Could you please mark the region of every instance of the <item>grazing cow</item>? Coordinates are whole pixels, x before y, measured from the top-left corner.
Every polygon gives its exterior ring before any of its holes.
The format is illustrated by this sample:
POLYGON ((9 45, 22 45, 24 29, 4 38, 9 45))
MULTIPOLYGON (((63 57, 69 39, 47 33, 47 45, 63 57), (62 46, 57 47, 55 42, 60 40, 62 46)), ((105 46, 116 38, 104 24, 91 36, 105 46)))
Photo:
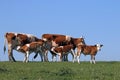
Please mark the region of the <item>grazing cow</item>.
POLYGON ((90 46, 88 45, 78 45, 77 48, 77 52, 76 56, 77 56, 78 63, 80 63, 80 59, 79 61, 81 53, 83 53, 85 55, 91 55, 91 58, 90 63, 94 63, 95 65, 95 54, 96 56, 97 52, 101 50, 101 47, 104 45, 98 44, 90 46))
POLYGON ((66 46, 53 47, 51 48, 51 52, 54 54, 54 56, 52 55, 52 59, 53 61, 54 57, 55 56, 58 55, 59 57, 59 61, 62 61, 64 55, 69 54, 67 53, 71 53, 73 57, 74 60, 74 56, 73 45, 64 45, 66 46), (56 55, 55 55, 55 54, 56 54, 56 55))
POLYGON ((28 43, 30 44, 26 44, 23 46, 18 46, 17 49, 18 51, 24 53, 25 55, 24 62, 28 62, 29 55, 33 52, 37 54, 39 53, 41 57, 42 62, 43 60, 43 54, 44 56, 44 60, 47 60, 46 56, 47 54, 46 55, 46 50, 44 46, 44 41, 40 40, 41 41, 34 42, 28 43))
POLYGON ((5 37, 4 46, 4 54, 6 50, 6 42, 8 46, 8 53, 9 61, 14 61, 15 62, 16 61, 14 57, 13 56, 13 50, 16 50, 17 46, 22 46, 26 44, 31 42, 39 40, 38 39, 38 38, 30 34, 14 33, 12 32, 8 32, 3 36, 5 37))

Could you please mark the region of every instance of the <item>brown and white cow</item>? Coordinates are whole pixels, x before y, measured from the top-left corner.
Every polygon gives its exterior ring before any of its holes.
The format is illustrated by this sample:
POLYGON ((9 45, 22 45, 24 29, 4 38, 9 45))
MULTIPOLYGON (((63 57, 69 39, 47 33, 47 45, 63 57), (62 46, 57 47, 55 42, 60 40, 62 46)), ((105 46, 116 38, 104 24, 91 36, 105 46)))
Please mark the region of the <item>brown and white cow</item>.
POLYGON ((26 44, 31 42, 39 40, 38 39, 38 38, 30 34, 16 33, 11 32, 7 32, 6 34, 5 32, 4 39, 5 37, 4 46, 4 54, 6 50, 6 42, 8 46, 8 53, 9 61, 14 61, 15 62, 16 61, 14 57, 13 56, 13 50, 16 50, 17 46, 22 46, 26 44))
POLYGON ((77 54, 76 55, 78 63, 80 63, 80 56, 82 52, 84 55, 91 55, 91 58, 90 63, 94 63, 95 65, 95 54, 96 56, 97 52, 101 50, 101 47, 104 45, 98 44, 94 45, 78 45, 77 48, 77 54))
MULTIPOLYGON (((75 50, 75 48, 79 45, 84 45, 85 43, 84 38, 82 37, 78 38, 74 38, 66 35, 54 34, 43 34, 42 37, 43 40, 46 41, 51 41, 52 45, 52 47, 55 47, 68 45, 72 44, 73 46, 73 50, 75 50)), ((67 58, 66 60, 68 60, 67 58)))
POLYGON ((29 55, 34 52, 34 53, 38 54, 39 53, 41 57, 42 62, 43 60, 43 56, 45 61, 46 60, 47 62, 47 56, 46 58, 47 53, 46 52, 46 48, 43 46, 45 45, 43 40, 38 40, 40 41, 33 42, 26 44, 23 46, 19 46, 17 47, 17 51, 21 52, 25 54, 24 62, 28 62, 29 61, 28 58, 29 60, 29 55))
POLYGON ((57 54, 59 57, 59 61, 62 61, 64 56, 65 55, 69 53, 71 53, 73 57, 74 60, 74 56, 73 45, 64 45, 66 46, 53 47, 51 49, 52 54, 55 54, 53 55, 52 56, 52 61, 57 54))
POLYGON ((56 34, 44 34, 43 33, 42 38, 44 41, 48 41, 52 42, 52 46, 56 47, 57 46, 61 46, 69 44, 70 40, 71 42, 71 37, 66 35, 56 34))
POLYGON ((84 38, 82 37, 78 38, 74 38, 66 35, 54 34, 43 34, 42 37, 43 40, 46 41, 51 41, 52 42, 52 46, 56 46, 54 47, 58 46, 62 46, 66 45, 71 44, 76 48, 76 46, 85 44, 84 38))

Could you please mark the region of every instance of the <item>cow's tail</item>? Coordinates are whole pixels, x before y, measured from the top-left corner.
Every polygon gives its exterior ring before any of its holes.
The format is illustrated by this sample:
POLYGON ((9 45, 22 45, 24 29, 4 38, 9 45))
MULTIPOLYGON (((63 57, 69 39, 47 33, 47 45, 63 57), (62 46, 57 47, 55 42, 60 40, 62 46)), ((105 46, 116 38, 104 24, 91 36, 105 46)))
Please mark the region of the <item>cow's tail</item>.
POLYGON ((4 36, 4 55, 6 50, 6 45, 7 41, 6 38, 6 33, 4 36))

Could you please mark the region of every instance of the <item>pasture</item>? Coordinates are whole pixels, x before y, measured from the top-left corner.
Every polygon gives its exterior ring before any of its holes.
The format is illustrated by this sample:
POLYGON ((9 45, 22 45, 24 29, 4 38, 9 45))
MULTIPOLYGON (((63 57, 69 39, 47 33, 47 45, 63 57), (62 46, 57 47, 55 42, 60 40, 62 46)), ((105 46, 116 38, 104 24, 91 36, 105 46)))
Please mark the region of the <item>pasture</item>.
POLYGON ((69 62, 30 62, 26 63, 20 62, 0 62, 0 80, 119 80, 120 78, 120 62, 98 62, 95 64, 91 64, 88 62, 81 62, 79 65, 76 61, 75 63, 69 62))

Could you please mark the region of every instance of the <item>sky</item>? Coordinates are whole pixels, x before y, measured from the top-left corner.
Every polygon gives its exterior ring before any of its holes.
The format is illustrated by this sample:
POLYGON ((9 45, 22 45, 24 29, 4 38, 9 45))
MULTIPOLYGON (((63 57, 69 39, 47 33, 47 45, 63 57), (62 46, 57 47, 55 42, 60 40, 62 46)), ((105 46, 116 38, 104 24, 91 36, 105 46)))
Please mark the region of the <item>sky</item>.
MULTIPOLYGON (((4 34, 7 32, 14 32, 21 33, 32 34, 38 37, 39 38, 41 38, 41 35, 45 33, 62 34, 71 36, 77 38, 84 36, 86 44, 89 45, 94 45, 98 43, 102 44, 104 45, 101 50, 97 53, 96 57, 96 61, 120 61, 120 10, 120 1, 118 0, 0 0, 0 61, 8 61, 8 56, 7 51, 6 51, 5 55, 3 51, 4 41, 4 34)), ((16 51, 13 52, 13 53, 16 60, 18 61, 22 61, 24 57, 24 54, 16 51)), ((90 55, 86 56, 82 55, 81 56, 80 60, 85 61, 89 61, 90 59, 90 55)), ((34 55, 34 53, 32 53, 29 58, 30 61, 34 55)), ((51 55, 52 54, 48 53, 49 60, 51 60, 51 55)), ((40 61, 40 56, 38 56, 36 60, 40 61)), ((71 59, 71 55, 69 55, 69 59, 71 59)))

